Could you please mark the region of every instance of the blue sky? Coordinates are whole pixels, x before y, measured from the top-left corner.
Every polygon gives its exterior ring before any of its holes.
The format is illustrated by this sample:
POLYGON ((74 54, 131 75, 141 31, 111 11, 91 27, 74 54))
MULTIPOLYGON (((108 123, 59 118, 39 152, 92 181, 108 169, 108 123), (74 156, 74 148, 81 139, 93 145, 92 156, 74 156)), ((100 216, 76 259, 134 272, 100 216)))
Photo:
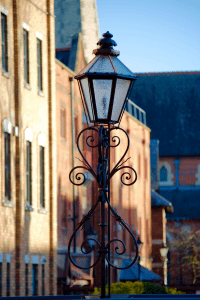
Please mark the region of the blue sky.
POLYGON ((200 0, 97 0, 97 6, 101 37, 104 32, 109 31, 113 34, 113 38, 117 43, 116 50, 120 50, 120 60, 134 72, 151 72, 180 71, 200 71, 200 0))

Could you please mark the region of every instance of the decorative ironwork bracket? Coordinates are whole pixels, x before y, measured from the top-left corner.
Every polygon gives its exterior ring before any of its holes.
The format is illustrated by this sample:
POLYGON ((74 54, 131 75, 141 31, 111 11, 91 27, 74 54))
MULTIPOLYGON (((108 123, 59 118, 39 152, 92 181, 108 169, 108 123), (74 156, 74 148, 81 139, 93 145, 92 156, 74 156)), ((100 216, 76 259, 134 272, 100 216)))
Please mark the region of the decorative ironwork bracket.
POLYGON ((78 136, 77 143, 78 150, 83 160, 83 165, 81 166, 74 167, 69 174, 69 178, 72 184, 79 186, 85 183, 86 178, 83 172, 79 171, 74 177, 75 181, 74 183, 72 173, 81 169, 86 170, 92 174, 97 181, 99 189, 99 195, 97 200, 88 213, 83 218, 73 233, 69 241, 68 248, 68 255, 71 262, 77 267, 81 269, 86 269, 93 268, 98 263, 101 257, 101 276, 103 281, 101 285, 102 289, 102 296, 105 297, 105 274, 106 270, 105 265, 105 261, 114 268, 119 269, 126 269, 132 266, 138 258, 138 249, 137 242, 135 237, 126 223, 117 213, 111 205, 109 197, 109 182, 114 175, 119 171, 125 169, 127 170, 121 175, 121 183, 127 186, 133 185, 137 179, 137 173, 132 167, 123 165, 129 158, 126 161, 122 162, 128 151, 130 143, 128 134, 122 128, 113 126, 113 127, 104 127, 102 126, 98 127, 94 126, 83 129, 78 136), (99 203, 101 208, 101 242, 92 238, 85 239, 81 245, 81 250, 83 254, 90 254, 93 250, 89 242, 92 241, 96 245, 97 255, 95 256, 95 260, 90 266, 84 267, 77 264, 73 259, 71 253, 71 245, 77 231, 90 219, 91 219, 99 203), (129 265, 123 268, 116 266, 111 262, 109 253, 111 244, 117 242, 121 244, 121 247, 117 246, 115 248, 115 253, 118 255, 123 255, 126 251, 126 246, 124 242, 117 238, 112 239, 105 243, 105 228, 107 225, 105 222, 105 204, 107 204, 110 212, 116 220, 130 235, 135 246, 135 257, 129 265), (80 138, 87 131, 91 132, 86 139, 86 144, 92 148, 98 148, 98 162, 97 171, 95 171, 84 156, 79 146, 80 138), (110 149, 119 146, 121 142, 120 137, 117 135, 111 136, 115 130, 124 133, 127 140, 127 145, 123 155, 111 171, 109 170, 110 158, 110 149), (132 179, 131 171, 135 175, 132 179), (98 141, 95 140, 98 133, 98 141))

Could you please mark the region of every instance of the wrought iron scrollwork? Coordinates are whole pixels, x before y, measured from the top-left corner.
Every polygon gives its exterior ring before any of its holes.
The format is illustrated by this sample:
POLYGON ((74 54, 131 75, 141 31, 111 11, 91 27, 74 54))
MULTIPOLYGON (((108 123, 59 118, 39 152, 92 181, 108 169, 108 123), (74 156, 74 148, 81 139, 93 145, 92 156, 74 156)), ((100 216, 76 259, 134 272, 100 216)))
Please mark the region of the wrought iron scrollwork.
POLYGON ((91 173, 97 181, 99 189, 99 196, 96 203, 78 225, 76 229, 69 240, 68 253, 70 260, 75 266, 81 269, 88 269, 94 267, 103 256, 109 265, 117 269, 126 269, 132 266, 136 261, 138 254, 137 240, 126 223, 117 213, 111 205, 108 196, 108 182, 118 171, 123 170, 125 171, 121 174, 121 181, 124 185, 129 186, 135 183, 137 179, 137 174, 134 168, 124 165, 129 158, 123 162, 124 159, 128 151, 130 143, 128 135, 124 129, 115 126, 107 128, 101 126, 100 128, 96 127, 89 127, 82 130, 79 135, 77 141, 77 146, 80 154, 83 159, 83 166, 74 167, 69 174, 70 181, 74 184, 79 186, 85 183, 86 177, 83 172, 78 171, 73 178, 72 174, 81 168, 91 173), (123 255, 126 251, 126 247, 125 242, 117 238, 112 239, 105 243, 105 225, 105 218, 103 215, 105 212, 105 204, 107 203, 109 210, 118 223, 129 233, 135 247, 135 255, 130 264, 124 268, 116 266, 111 262, 108 254, 110 250, 110 247, 113 243, 118 244, 114 247, 116 255, 123 255), (93 238, 89 238, 84 240, 81 246, 81 252, 84 254, 90 254, 93 250, 97 251, 94 262, 90 266, 84 267, 77 264, 71 255, 71 245, 74 237, 77 232, 93 215, 98 205, 101 206, 101 242, 93 238), (107 154, 109 148, 118 147, 121 142, 120 136, 116 134, 111 136, 114 130, 125 134, 127 141, 127 146, 122 156, 110 173, 108 171, 109 158, 107 154), (80 149, 80 137, 87 131, 91 132, 86 138, 86 144, 92 148, 98 148, 98 160, 97 173, 92 167, 86 159, 80 149), (91 247, 90 242, 92 241, 95 245, 95 247, 91 247))

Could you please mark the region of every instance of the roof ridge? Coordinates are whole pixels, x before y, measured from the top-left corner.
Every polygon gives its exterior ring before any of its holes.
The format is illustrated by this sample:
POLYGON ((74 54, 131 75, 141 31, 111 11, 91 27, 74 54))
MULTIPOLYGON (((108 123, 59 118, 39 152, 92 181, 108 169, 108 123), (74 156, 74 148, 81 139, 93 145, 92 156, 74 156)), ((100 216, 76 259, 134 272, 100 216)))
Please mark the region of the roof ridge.
POLYGON ((192 74, 190 75, 196 74, 200 74, 200 71, 173 71, 169 72, 171 71, 168 71, 164 72, 135 72, 135 74, 140 75, 173 75, 188 74, 192 74))
POLYGON ((56 48, 56 50, 57 52, 68 51, 71 49, 71 44, 69 45, 65 48, 56 48))

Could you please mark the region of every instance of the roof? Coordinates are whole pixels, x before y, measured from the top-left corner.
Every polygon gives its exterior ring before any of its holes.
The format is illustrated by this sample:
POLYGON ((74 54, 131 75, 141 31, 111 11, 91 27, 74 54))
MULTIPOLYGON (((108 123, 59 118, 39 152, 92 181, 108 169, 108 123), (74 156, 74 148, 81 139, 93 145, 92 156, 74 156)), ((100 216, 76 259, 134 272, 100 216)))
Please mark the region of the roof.
POLYGON ((151 190, 151 206, 154 207, 165 207, 167 212, 171 212, 171 213, 173 212, 173 208, 172 203, 159 194, 153 190, 151 190))
POLYGON ((200 217, 200 189, 181 189, 183 190, 177 189, 168 189, 164 190, 160 189, 159 193, 164 197, 168 199, 172 204, 174 209, 174 213, 170 214, 167 213, 167 219, 195 219, 199 219, 200 217))
POLYGON ((159 148, 160 156, 199 156, 200 132, 200 120, 199 116, 200 106, 200 72, 171 72, 167 73, 143 73, 135 74, 138 76, 129 98, 144 110, 146 111, 147 126, 151 128, 151 139, 158 139, 160 142, 159 148))
MULTIPOLYGON (((131 267, 124 270, 120 270, 120 280, 138 280, 138 271, 139 265, 137 261, 131 266, 131 267)), ((141 265, 140 266, 140 280, 145 281, 161 280, 162 278, 158 275, 151 271, 141 265)), ((122 263, 121 267, 125 267, 129 265, 132 261, 133 260, 124 259, 122 262, 122 263)))
POLYGON ((71 44, 66 47, 67 48, 60 49, 56 49, 56 58, 72 70, 75 71, 76 61, 77 53, 78 49, 78 45, 79 35, 75 34, 77 35, 72 36, 71 40, 71 44))
POLYGON ((69 57, 70 53, 70 47, 63 49, 56 49, 56 58, 65 65, 68 66, 69 57))

